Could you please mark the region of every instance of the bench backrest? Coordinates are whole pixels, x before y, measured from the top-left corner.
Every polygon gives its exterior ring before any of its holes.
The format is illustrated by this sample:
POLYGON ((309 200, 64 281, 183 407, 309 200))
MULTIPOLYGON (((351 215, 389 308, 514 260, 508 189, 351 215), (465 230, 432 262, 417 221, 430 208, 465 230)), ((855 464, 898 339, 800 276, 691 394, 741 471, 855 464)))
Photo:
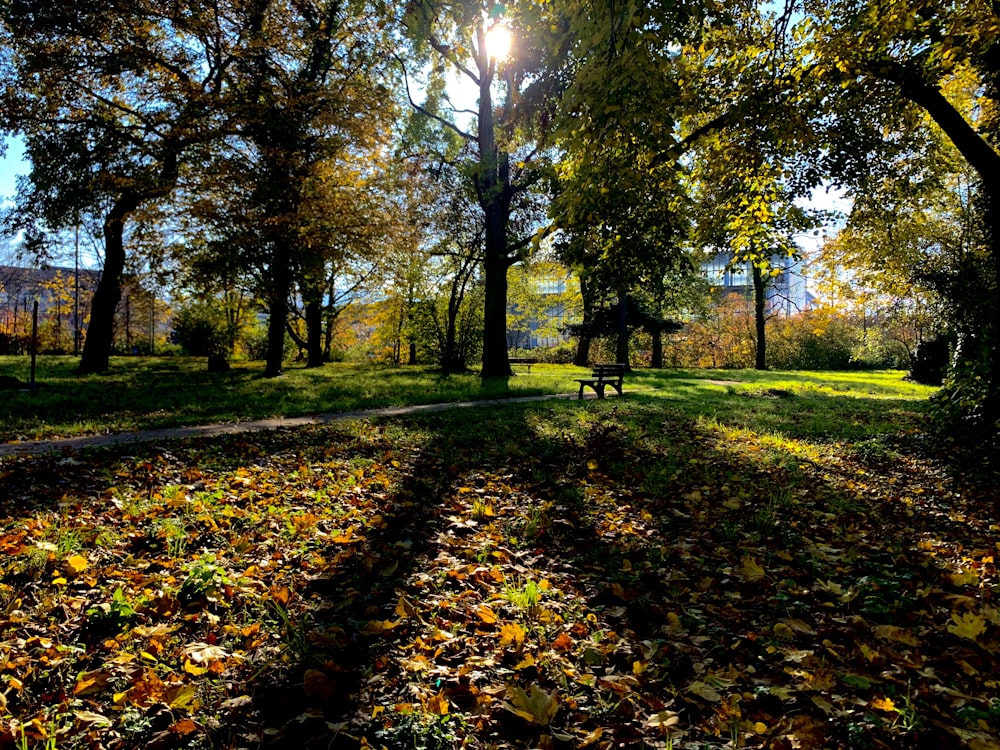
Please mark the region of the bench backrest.
POLYGON ((625 365, 620 363, 598 363, 593 366, 593 377, 607 378, 611 377, 615 378, 622 377, 625 371, 625 365))

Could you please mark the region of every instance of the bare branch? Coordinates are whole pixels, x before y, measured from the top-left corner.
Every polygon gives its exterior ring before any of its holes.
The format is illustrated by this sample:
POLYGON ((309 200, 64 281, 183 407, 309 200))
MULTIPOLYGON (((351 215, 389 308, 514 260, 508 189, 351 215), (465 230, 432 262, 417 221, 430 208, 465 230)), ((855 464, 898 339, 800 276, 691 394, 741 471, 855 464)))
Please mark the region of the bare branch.
POLYGON ((414 109, 445 127, 450 129, 466 141, 474 142, 477 139, 471 134, 466 132, 460 128, 453 122, 429 110, 415 101, 410 90, 409 77, 404 63, 400 57, 394 54, 394 57, 400 65, 403 74, 406 91, 409 102, 414 109))

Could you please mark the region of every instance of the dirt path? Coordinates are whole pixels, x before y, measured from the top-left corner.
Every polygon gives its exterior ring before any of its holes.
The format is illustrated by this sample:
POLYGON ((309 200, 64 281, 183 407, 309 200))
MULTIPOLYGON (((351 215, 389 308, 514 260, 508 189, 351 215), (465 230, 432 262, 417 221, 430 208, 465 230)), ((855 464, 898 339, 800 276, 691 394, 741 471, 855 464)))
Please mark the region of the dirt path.
MULTIPOLYGON (((100 435, 93 435, 47 440, 15 442, 0 444, 0 458, 12 456, 34 455, 52 452, 73 453, 84 449, 129 444, 267 430, 380 417, 390 417, 425 412, 432 412, 460 408, 470 408, 558 399, 576 398, 577 394, 573 393, 475 401, 429 404, 293 417, 282 417, 244 422, 214 424, 199 426, 159 429, 100 435)), ((584 398, 594 398, 593 394, 586 394, 584 398)))

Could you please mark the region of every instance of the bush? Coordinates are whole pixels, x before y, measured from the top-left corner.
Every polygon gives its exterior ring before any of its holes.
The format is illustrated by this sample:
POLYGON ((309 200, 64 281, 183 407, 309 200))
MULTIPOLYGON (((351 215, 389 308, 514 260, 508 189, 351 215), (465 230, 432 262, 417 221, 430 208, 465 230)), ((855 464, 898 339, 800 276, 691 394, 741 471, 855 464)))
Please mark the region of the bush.
POLYGON ((235 337, 230 329, 224 312, 210 302, 192 301, 179 309, 175 315, 173 325, 175 339, 187 354, 194 356, 205 356, 228 355, 232 350, 235 337))
POLYGON ((534 350, 540 362, 555 364, 568 364, 572 363, 575 357, 577 346, 576 342, 565 342, 552 347, 534 350))
POLYGON ((822 311, 810 311, 793 316, 770 321, 767 358, 769 367, 786 370, 843 370, 858 366, 852 355, 857 339, 856 331, 853 325, 845 319, 822 311))

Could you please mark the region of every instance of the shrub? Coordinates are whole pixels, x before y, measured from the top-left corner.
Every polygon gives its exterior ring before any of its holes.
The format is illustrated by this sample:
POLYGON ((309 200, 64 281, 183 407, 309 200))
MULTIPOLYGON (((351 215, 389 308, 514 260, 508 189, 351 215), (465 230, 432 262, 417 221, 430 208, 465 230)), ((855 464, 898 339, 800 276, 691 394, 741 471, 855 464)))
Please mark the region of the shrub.
POLYGON ((187 354, 194 356, 204 356, 227 355, 231 353, 235 342, 235 336, 228 323, 224 311, 210 302, 200 301, 190 301, 178 310, 174 317, 173 326, 175 338, 187 354))
POLYGON ((856 366, 852 356, 857 339, 855 327, 846 319, 823 311, 807 311, 802 314, 770 320, 768 346, 768 365, 776 369, 841 370, 856 366))

